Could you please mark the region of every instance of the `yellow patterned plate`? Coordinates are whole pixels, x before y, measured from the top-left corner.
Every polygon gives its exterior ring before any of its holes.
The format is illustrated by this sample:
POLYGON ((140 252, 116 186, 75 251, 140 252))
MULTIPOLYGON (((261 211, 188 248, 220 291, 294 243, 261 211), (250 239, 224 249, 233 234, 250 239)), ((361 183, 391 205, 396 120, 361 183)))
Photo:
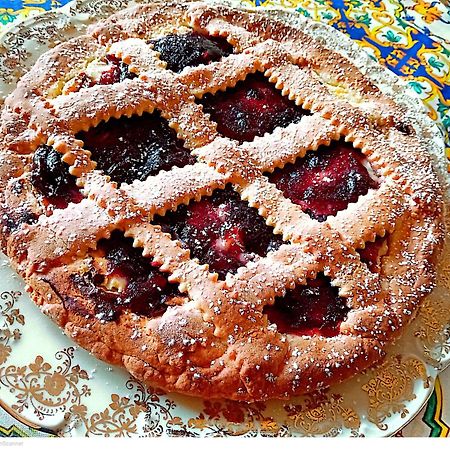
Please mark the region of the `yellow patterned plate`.
MULTIPOLYGON (((436 376, 450 361, 450 257, 443 258, 437 288, 425 301, 417 317, 401 339, 391 347, 383 364, 329 390, 296 398, 288 402, 276 401, 262 402, 249 405, 237 402, 204 400, 169 394, 144 386, 121 369, 104 364, 73 344, 29 299, 22 281, 11 269, 6 258, 0 256, 0 406, 17 419, 37 429, 64 436, 94 435, 113 436, 154 436, 158 435, 211 436, 241 435, 300 436, 308 435, 341 436, 384 436, 394 434, 414 417, 431 394, 436 376)), ((11 91, 21 74, 29 68, 40 54, 56 43, 82 33, 88 24, 134 2, 126 0, 80 0, 59 10, 35 17, 9 28, 0 38, 0 98, 11 91)), ((271 9, 270 13, 296 26, 348 56, 385 91, 409 107, 427 145, 436 157, 441 173, 445 178, 444 144, 436 127, 428 118, 422 106, 406 92, 406 87, 395 76, 376 64, 360 49, 347 38, 328 26, 310 22, 297 14, 271 9)))

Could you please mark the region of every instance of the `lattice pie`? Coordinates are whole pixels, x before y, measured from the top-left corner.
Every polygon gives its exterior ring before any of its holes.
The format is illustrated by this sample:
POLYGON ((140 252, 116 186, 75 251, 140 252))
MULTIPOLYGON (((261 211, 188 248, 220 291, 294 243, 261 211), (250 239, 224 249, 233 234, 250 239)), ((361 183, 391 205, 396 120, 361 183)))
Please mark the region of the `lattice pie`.
POLYGON ((442 190, 427 152, 421 147, 413 125, 404 121, 404 111, 340 54, 329 50, 297 28, 256 13, 198 3, 165 2, 131 8, 91 27, 86 35, 62 44, 43 55, 6 101, 1 120, 1 160, 2 246, 18 272, 25 278, 34 301, 78 343, 100 359, 123 366, 138 379, 167 390, 208 397, 223 397, 247 401, 288 397, 332 385, 381 361, 387 343, 397 337, 434 285, 436 262, 443 238, 442 190))

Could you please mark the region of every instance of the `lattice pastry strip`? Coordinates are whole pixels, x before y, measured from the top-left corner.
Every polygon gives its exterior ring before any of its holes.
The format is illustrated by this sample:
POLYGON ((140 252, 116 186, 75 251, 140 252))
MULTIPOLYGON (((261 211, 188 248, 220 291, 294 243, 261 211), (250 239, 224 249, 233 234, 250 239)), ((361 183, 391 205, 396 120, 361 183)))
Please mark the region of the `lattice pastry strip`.
POLYGON ((389 180, 385 180, 377 191, 370 191, 364 197, 360 197, 356 203, 350 204, 346 210, 339 211, 336 215, 328 218, 327 221, 333 229, 339 232, 349 244, 358 248, 364 247, 365 242, 372 241, 378 236, 383 237, 385 234, 393 231, 396 224, 410 206, 404 199, 404 192, 400 189, 398 185, 389 180), (387 208, 388 203, 394 205, 394 208, 387 208))
POLYGON ((281 167, 290 162, 294 162, 297 157, 301 158, 310 150, 315 150, 321 145, 329 145, 332 139, 339 140, 338 128, 315 114, 311 116, 304 116, 299 123, 294 123, 284 128, 278 128, 271 134, 256 138, 251 142, 245 142, 239 146, 225 139, 217 139, 205 146, 195 149, 193 153, 214 166, 220 171, 235 174, 241 172, 243 178, 248 178, 249 168, 255 167, 256 172, 271 172, 277 167, 281 167), (244 161, 251 161, 245 164, 244 161))
POLYGON ((92 95, 95 95, 96 101, 92 102, 87 99, 82 91, 58 97, 53 103, 63 126, 67 126, 73 133, 96 126, 103 120, 113 117, 129 116, 158 109, 169 122, 175 122, 181 138, 184 139, 187 146, 194 147, 205 144, 214 138, 215 132, 203 118, 200 112, 200 107, 194 103, 194 97, 190 95, 185 86, 173 79, 169 75, 153 71, 151 76, 146 74, 144 79, 138 79, 126 82, 121 85, 97 86, 92 87, 92 95))
POLYGON ((314 221, 296 205, 293 204, 290 200, 285 198, 279 190, 263 176, 257 179, 245 186, 239 189, 243 199, 247 200, 251 206, 258 208, 260 214, 266 218, 268 224, 274 227, 274 232, 278 234, 282 234, 284 240, 298 241, 322 228, 316 221, 314 221))
MULTIPOLYGON (((297 29, 294 33, 290 27, 279 23, 274 28, 268 19, 263 16, 255 17, 250 23, 245 16, 235 12, 231 13, 219 7, 215 9, 216 15, 211 15, 204 7, 200 5, 191 9, 190 17, 192 26, 213 35, 219 34, 228 38, 237 48, 241 52, 256 45, 262 41, 271 40, 280 41, 284 49, 291 55, 292 59, 300 63, 305 62, 309 64, 316 70, 327 76, 328 80, 336 83, 341 83, 356 90, 374 100, 378 100, 379 95, 378 88, 371 83, 352 63, 337 53, 325 48, 297 29)), ((382 102, 387 103, 395 109, 396 105, 393 101, 384 97, 382 102)))
POLYGON ((159 69, 165 69, 166 65, 164 61, 160 60, 157 52, 150 49, 148 45, 143 39, 131 38, 123 41, 116 42, 111 45, 109 52, 127 64, 130 71, 134 73, 139 74, 159 69))
POLYGON ((18 238, 9 240, 8 251, 19 255, 19 260, 24 265, 23 269, 30 272, 45 270, 51 264, 59 260, 64 264, 66 255, 70 261, 74 255, 85 253, 88 248, 95 247, 96 243, 100 237, 107 236, 109 231, 114 227, 114 220, 92 200, 86 199, 77 204, 70 204, 66 210, 57 210, 50 217, 42 216, 36 226, 26 227, 18 238))
POLYGON ((283 90, 284 93, 306 108, 320 112, 322 116, 329 119, 333 119, 340 125, 347 122, 351 130, 354 126, 381 124, 393 121, 392 111, 383 104, 374 101, 368 102, 359 102, 354 99, 336 98, 318 79, 313 76, 313 71, 309 68, 299 67, 290 63, 285 64, 266 71, 266 75, 270 77, 270 80, 277 83, 277 87, 283 90), (303 86, 299 90, 298 86, 303 86))
MULTIPOLYGON (((428 157, 422 155, 414 130, 402 127, 393 116, 401 116, 401 110, 349 62, 296 29, 263 16, 201 4, 158 4, 133 8, 89 29, 88 35, 51 51, 34 70, 40 81, 46 68, 63 53, 52 75, 40 85, 33 83, 33 70, 9 99, 2 120, 3 156, 22 151, 26 158, 11 160, 5 171, 27 186, 32 185, 36 146, 46 144, 58 152, 86 198, 63 209, 36 208, 38 221, 5 231, 6 250, 18 271, 26 278, 35 301, 80 344, 104 360, 125 366, 137 378, 169 389, 196 395, 252 400, 290 396, 329 385, 367 368, 382 357, 385 344, 396 336, 413 315, 421 299, 433 286, 435 262, 443 235, 440 187, 428 157), (79 137, 111 119, 146 117, 157 112, 198 161, 138 180, 118 183, 100 170, 95 150, 79 137), (166 233, 158 218, 186 212, 188 219, 195 207, 209 220, 221 221, 240 200, 214 206, 217 195, 236 195, 225 186, 230 183, 250 212, 257 210, 254 227, 267 223, 274 247, 241 262, 240 268, 220 279, 214 268, 194 257, 181 237, 166 233), (377 171, 379 185, 321 223, 282 192, 273 175, 302 163, 316 167, 313 159, 340 152, 345 147, 377 171), (292 123, 241 143, 219 133, 220 122, 204 112, 206 101, 214 95, 227 95, 257 74, 283 99, 313 110, 292 123), (180 70, 172 70, 157 42, 172 33, 207 40, 219 57, 202 64, 188 64, 180 70), (131 78, 104 85, 97 84, 68 93, 61 87, 95 58, 112 54, 118 71, 124 64, 131 78), (303 308, 314 289, 327 297, 335 327, 306 330, 278 321, 276 314, 303 308), (379 268, 369 266, 363 248, 384 236, 385 252, 378 252, 379 268), (162 304, 140 304, 139 289, 142 284, 166 297, 162 304), (145 266, 146 273, 126 281, 127 275, 145 266), (229 54, 219 48, 224 40, 235 49, 229 54), (82 49, 69 55, 78 44, 82 49), (282 233, 284 242, 274 239, 282 233)), ((233 237, 214 243, 225 248, 239 247, 239 232, 229 227, 233 237)), ((7 207, 15 207, 17 198, 2 192, 7 207)), ((39 199, 29 186, 21 195, 39 199)))
MULTIPOLYGON (((144 256, 151 256, 156 263, 161 263, 160 270, 171 273, 170 279, 179 283, 179 291, 188 293, 190 298, 201 311, 202 315, 207 322, 211 322, 214 326, 214 335, 218 337, 228 337, 235 329, 235 322, 232 317, 233 313, 238 315, 242 313, 235 311, 231 312, 231 316, 224 317, 219 311, 223 308, 227 308, 227 304, 238 303, 224 287, 224 282, 217 282, 217 275, 209 273, 207 265, 199 265, 198 262, 189 258, 189 251, 183 250, 180 243, 172 241, 169 234, 163 233, 160 228, 145 224, 139 224, 128 229, 125 235, 134 237, 135 245, 144 247, 144 256)), ((245 324, 245 330, 241 325, 240 332, 251 332, 255 322, 261 317, 258 310, 253 308, 246 308, 247 317, 254 316, 254 320, 248 320, 245 324)))
POLYGON ((186 166, 183 168, 175 168, 168 172, 160 172, 156 177, 147 179, 146 181, 135 181, 130 185, 123 188, 137 204, 146 210, 152 215, 156 214, 160 214, 193 200, 199 200, 202 196, 211 195, 212 191, 217 188, 222 188, 231 180, 229 176, 218 173, 205 164, 197 163, 192 166, 186 166))

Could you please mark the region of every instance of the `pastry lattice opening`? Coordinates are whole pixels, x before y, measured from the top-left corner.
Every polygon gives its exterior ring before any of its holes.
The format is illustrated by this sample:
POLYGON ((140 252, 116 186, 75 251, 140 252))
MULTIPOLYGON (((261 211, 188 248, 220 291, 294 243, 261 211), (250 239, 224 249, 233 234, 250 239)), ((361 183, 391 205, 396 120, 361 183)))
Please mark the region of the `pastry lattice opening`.
POLYGON ((345 298, 339 296, 339 290, 331 285, 329 279, 322 274, 318 274, 317 278, 308 281, 307 285, 301 285, 287 291, 285 297, 277 297, 272 305, 266 305, 263 311, 267 315, 269 322, 277 325, 278 332, 305 336, 318 335, 328 337, 336 336, 340 333, 339 326, 346 318, 349 311, 345 298))
POLYGON ((66 208, 69 203, 79 203, 83 197, 79 189, 76 184, 76 178, 69 173, 69 166, 62 161, 62 155, 49 145, 41 145, 36 150, 33 156, 30 180, 32 185, 43 197, 44 204, 57 208, 66 208))
POLYGON ((137 77, 136 73, 130 72, 128 65, 114 55, 110 54, 106 54, 104 57, 97 61, 92 62, 86 66, 86 68, 74 77, 67 81, 63 86, 62 93, 67 95, 71 92, 75 92, 98 85, 110 85, 123 82, 128 79, 133 79, 137 77))
POLYGON ((282 243, 281 236, 273 234, 273 229, 265 224, 264 219, 258 214, 257 210, 248 206, 230 186, 224 190, 215 190, 211 196, 204 197, 199 201, 179 206, 175 212, 169 212, 163 217, 156 217, 152 223, 161 226, 163 231, 170 233, 173 239, 181 241, 190 251, 191 257, 198 259, 201 264, 208 264, 210 271, 218 273, 221 279, 225 279, 227 274, 235 273, 239 267, 244 266, 258 256, 266 256, 268 252, 277 250, 282 243))
POLYGON ((132 239, 125 238, 121 232, 115 230, 109 239, 103 239, 99 241, 96 250, 91 252, 85 264, 84 272, 72 274, 72 282, 92 305, 88 314, 92 313, 100 320, 105 321, 116 320, 122 312, 132 313, 149 317, 156 317, 162 315, 168 307, 183 303, 186 297, 178 291, 177 284, 168 282, 167 275, 159 271, 159 265, 154 263, 151 258, 143 257, 142 249, 134 248, 132 239))
POLYGON ((211 120, 217 123, 217 129, 220 134, 228 138, 236 140, 241 143, 245 141, 251 141, 257 136, 262 136, 267 133, 272 133, 276 127, 284 128, 290 124, 299 122, 301 118, 309 113, 284 96, 267 79, 261 72, 247 76, 244 81, 239 81, 236 86, 214 94, 207 94, 199 101, 203 106, 203 111, 211 116, 211 120))
POLYGON ((149 41, 153 49, 159 53, 159 59, 166 63, 166 69, 179 73, 184 69, 188 67, 194 67, 201 64, 206 65, 212 62, 217 61, 233 52, 233 48, 225 38, 209 36, 193 32, 181 34, 169 34, 149 41))
POLYGON ((382 258, 388 254, 389 249, 388 245, 389 241, 389 235, 387 235, 382 237, 378 236, 376 238, 373 242, 366 242, 364 248, 358 250, 362 262, 366 264, 371 272, 380 272, 382 269, 382 258))
POLYGON ((76 137, 84 142, 84 146, 91 152, 91 159, 96 162, 96 168, 102 171, 117 183, 131 183, 135 180, 143 181, 150 176, 154 176, 162 170, 167 171, 174 167, 182 167, 195 162, 195 158, 191 155, 189 150, 185 148, 182 141, 178 139, 176 133, 161 116, 159 112, 146 113, 129 117, 113 118, 94 127, 85 132, 78 133, 76 137))
POLYGON ((284 196, 288 198, 312 218, 322 222, 330 215, 335 216, 338 211, 345 210, 349 203, 356 203, 360 196, 366 195, 370 189, 376 189, 380 186, 372 169, 367 167, 368 162, 365 157, 350 144, 342 141, 334 141, 328 146, 323 146, 315 151, 310 151, 302 158, 298 158, 294 164, 288 164, 281 169, 277 169, 269 176, 269 180, 273 183, 283 192, 284 196))

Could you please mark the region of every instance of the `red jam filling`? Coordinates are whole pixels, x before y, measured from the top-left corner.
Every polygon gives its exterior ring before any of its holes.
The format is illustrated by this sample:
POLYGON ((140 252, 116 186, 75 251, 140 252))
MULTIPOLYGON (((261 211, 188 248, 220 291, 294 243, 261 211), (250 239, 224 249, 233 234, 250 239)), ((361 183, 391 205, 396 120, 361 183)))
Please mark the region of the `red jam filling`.
POLYGON ((194 32, 183 34, 170 34, 160 38, 149 41, 155 50, 160 53, 160 59, 167 63, 166 68, 179 74, 185 67, 190 67, 197 66, 201 64, 205 65, 211 62, 217 61, 233 52, 232 46, 223 38, 206 36, 194 32))
POLYGON ((105 55, 105 62, 108 63, 109 68, 101 73, 98 80, 93 79, 85 73, 80 73, 80 81, 78 87, 79 89, 92 87, 96 85, 109 85, 121 82, 127 79, 133 79, 138 76, 134 73, 130 72, 128 69, 128 65, 113 55, 105 55))
POLYGON ((69 173, 69 166, 62 161, 62 155, 52 147, 47 145, 41 145, 36 150, 33 156, 31 175, 31 182, 33 186, 39 193, 43 195, 45 204, 54 206, 56 208, 66 208, 69 203, 79 203, 83 197, 76 184, 76 178, 69 173))
POLYGON ((265 306, 264 311, 268 317, 269 322, 276 324, 279 332, 304 336, 321 335, 327 337, 336 336, 339 332, 339 327, 341 323, 346 317, 349 309, 344 298, 339 297, 338 293, 338 289, 332 286, 327 278, 321 275, 314 280, 309 280, 307 286, 298 286, 294 289, 287 292, 285 296, 276 298, 274 304, 270 306, 265 306))
POLYGON ((210 114, 213 121, 217 123, 217 131, 225 136, 240 142, 251 141, 257 136, 262 136, 266 133, 271 133, 276 127, 285 127, 292 123, 299 122, 301 118, 309 113, 281 94, 262 74, 251 74, 243 81, 239 82, 235 87, 215 94, 207 94, 200 101, 203 106, 204 112, 210 114))
POLYGON ((103 122, 96 127, 77 134, 77 138, 81 139, 84 143, 84 147, 92 152, 92 159, 97 162, 97 168, 103 170, 113 181, 130 183, 135 180, 144 180, 149 176, 155 175, 161 170, 168 170, 174 166, 181 167, 194 163, 195 159, 183 145, 182 141, 178 139, 175 132, 158 113, 145 113, 141 116, 122 117, 118 119, 112 118, 107 122, 103 122))
POLYGON ((188 205, 182 205, 174 212, 169 212, 163 217, 157 217, 153 223, 161 225, 164 231, 171 233, 172 237, 181 241, 191 252, 191 257, 199 259, 200 263, 209 265, 211 271, 217 272, 223 280, 228 272, 234 273, 239 268, 255 258, 255 255, 265 256, 269 251, 278 249, 282 242, 280 237, 273 234, 273 230, 265 224, 264 219, 258 215, 256 209, 250 207, 230 188, 215 191, 212 197, 205 197, 199 202, 192 202, 188 205))
POLYGON ((360 255, 361 261, 367 264, 368 267, 371 272, 379 272, 381 268, 381 257, 380 253, 382 249, 386 242, 386 237, 377 237, 374 242, 367 242, 364 249, 359 249, 358 252, 360 255))
POLYGON ((107 261, 107 269, 105 274, 96 273, 95 270, 82 275, 72 275, 73 282, 77 285, 81 292, 95 304, 95 314, 102 320, 114 320, 125 310, 142 316, 153 317, 161 315, 167 308, 171 299, 185 296, 177 290, 177 285, 169 282, 166 274, 161 273, 152 261, 142 255, 142 249, 134 248, 132 239, 126 238, 119 232, 114 232, 109 239, 99 241, 97 249, 104 254, 107 261), (126 279, 126 288, 120 292, 107 289, 104 285, 105 277, 115 276, 126 279))
POLYGON ((302 210, 318 221, 325 221, 327 217, 347 208, 348 204, 356 202, 360 196, 367 194, 368 190, 378 188, 378 182, 373 179, 364 165, 364 156, 349 144, 342 141, 335 141, 328 147, 322 147, 315 151, 308 152, 304 158, 300 158, 293 164, 288 164, 282 169, 276 169, 268 178, 294 203, 300 205, 302 210))

